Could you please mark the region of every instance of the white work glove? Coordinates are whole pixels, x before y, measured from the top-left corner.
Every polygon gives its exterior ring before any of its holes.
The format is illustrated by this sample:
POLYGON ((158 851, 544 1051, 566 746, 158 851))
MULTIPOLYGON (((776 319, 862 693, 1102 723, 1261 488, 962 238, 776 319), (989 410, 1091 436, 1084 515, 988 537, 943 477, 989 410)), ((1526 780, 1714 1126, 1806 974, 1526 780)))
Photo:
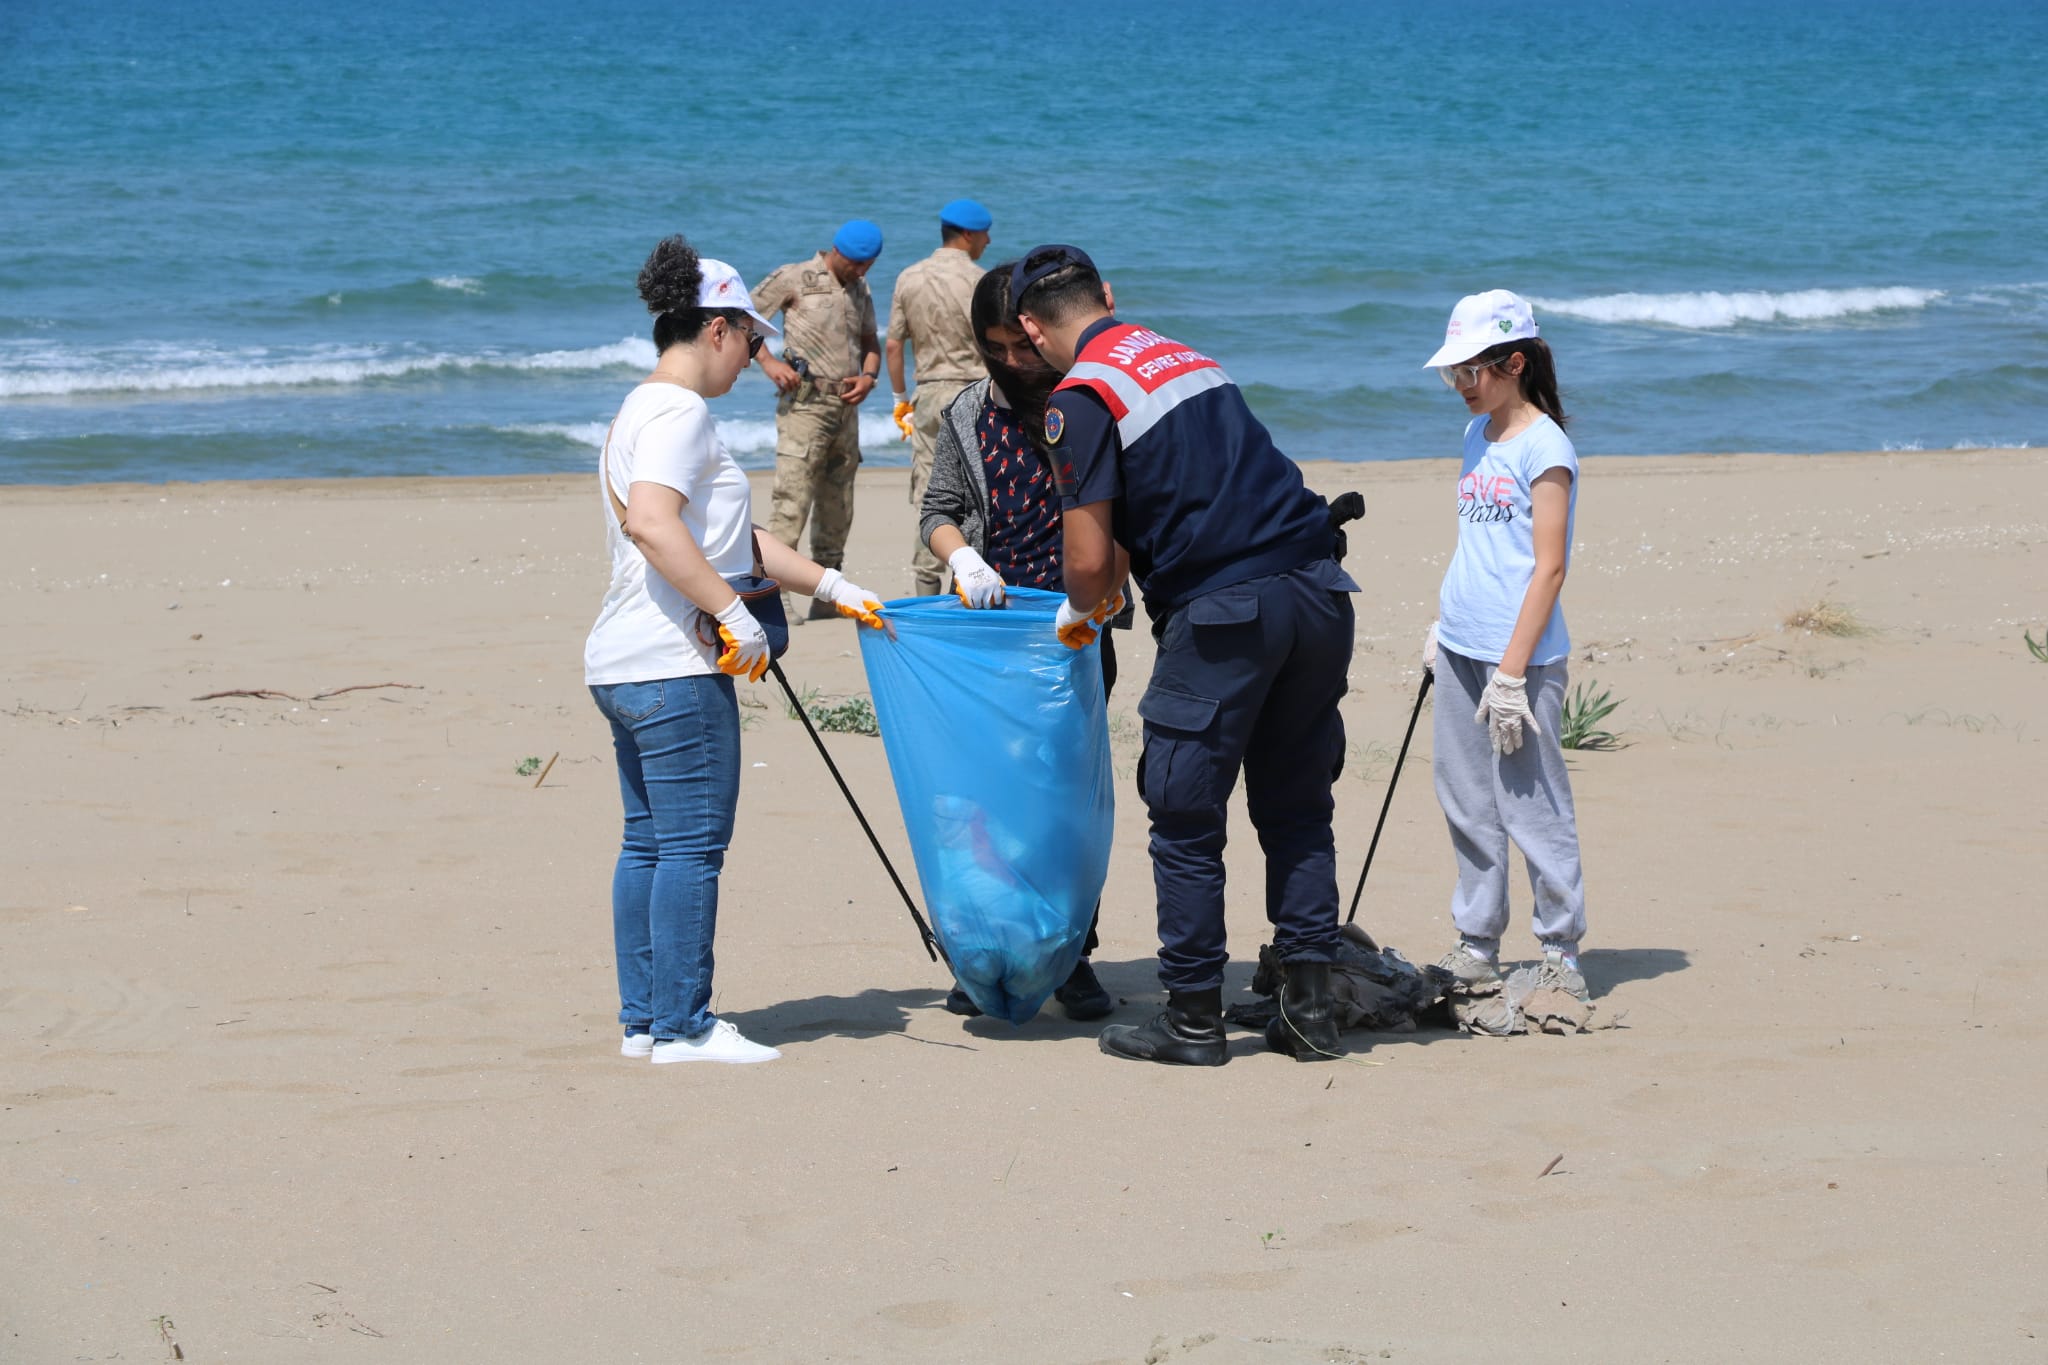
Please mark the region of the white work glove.
POLYGON ((883 623, 879 614, 882 604, 879 598, 846 580, 838 569, 827 568, 812 596, 817 600, 828 602, 842 615, 871 628, 880 628, 883 623))
POLYGON ((1433 672, 1438 652, 1438 623, 1433 621, 1428 631, 1422 653, 1422 662, 1425 670, 1433 672))
POLYGON ((966 607, 979 609, 1000 606, 1005 602, 1005 582, 971 546, 963 545, 949 556, 947 562, 954 575, 953 591, 966 607))
POLYGON ((756 681, 765 673, 772 660, 770 644, 764 630, 745 605, 744 600, 736 596, 728 606, 714 615, 719 627, 719 634, 726 647, 716 661, 719 670, 728 675, 756 681))
POLYGON ((1488 724, 1493 751, 1499 755, 1508 755, 1517 751, 1524 741, 1523 726, 1532 736, 1542 734, 1528 703, 1525 678, 1508 676, 1496 669, 1484 690, 1474 718, 1476 723, 1488 724))

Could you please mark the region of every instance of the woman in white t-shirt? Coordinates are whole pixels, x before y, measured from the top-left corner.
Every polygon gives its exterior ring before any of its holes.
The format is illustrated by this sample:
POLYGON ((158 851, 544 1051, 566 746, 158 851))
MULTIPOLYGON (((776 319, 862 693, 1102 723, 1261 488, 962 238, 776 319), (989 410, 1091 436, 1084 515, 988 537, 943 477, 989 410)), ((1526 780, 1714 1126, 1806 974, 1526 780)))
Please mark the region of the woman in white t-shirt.
POLYGON ((710 1013, 718 879, 733 826, 739 779, 739 724, 734 678, 758 680, 772 659, 767 634, 727 579, 753 572, 757 552, 766 575, 870 626, 880 626, 878 599, 764 534, 755 535, 747 477, 725 449, 705 401, 726 394, 773 328, 755 309, 739 274, 724 262, 700 258, 679 235, 658 243, 639 276, 639 292, 653 316, 658 365, 623 403, 604 444, 600 490, 611 568, 610 586, 585 648, 586 681, 612 732, 626 817, 612 889, 623 1055, 666 1061, 758 1062, 780 1056, 710 1013))
MULTIPOLYGON (((1579 467, 1558 395, 1554 361, 1525 300, 1503 289, 1462 298, 1451 315, 1443 346, 1428 361, 1471 411, 1457 492, 1458 540, 1423 653, 1440 690, 1434 713, 1434 778, 1452 838, 1458 874, 1451 910, 1461 940, 1441 961, 1467 999, 1500 992, 1499 946, 1509 920, 1509 844, 1522 849, 1532 882, 1535 932, 1545 955, 1537 984, 1588 998, 1577 954, 1585 928, 1583 878, 1573 802, 1559 738, 1570 642, 1559 598, 1569 562, 1579 467)), ((1502 1012, 1479 1009, 1459 1017, 1498 1020, 1502 1012)))

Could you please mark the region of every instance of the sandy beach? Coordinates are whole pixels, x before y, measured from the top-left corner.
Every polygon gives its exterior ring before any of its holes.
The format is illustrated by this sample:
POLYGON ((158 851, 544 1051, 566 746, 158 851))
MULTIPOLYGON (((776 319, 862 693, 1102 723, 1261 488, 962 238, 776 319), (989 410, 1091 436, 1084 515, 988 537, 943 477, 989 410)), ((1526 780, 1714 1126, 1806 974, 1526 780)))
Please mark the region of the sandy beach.
MULTIPOLYGON (((7 770, 0 914, 0 1360, 949 1362, 2048 1361, 2048 1030, 2037 1007, 2048 834, 2048 669, 2020 641, 2048 625, 2048 451, 2025 451, 1588 459, 1567 602, 1575 679, 1614 691, 1620 748, 1574 756, 1600 1030, 1580 1037, 1353 1036, 1350 1062, 1300 1066, 1237 1032, 1229 1067, 1197 1072, 1115 1063, 1055 1007, 1021 1030, 940 1010, 946 983, 773 683, 751 688, 738 833, 723 877, 716 1008, 786 1055, 764 1068, 653 1067, 617 1057, 607 888, 619 808, 606 731, 581 682, 581 646, 602 589, 600 500, 587 477, 0 489, 0 756, 7 770), (1822 602, 1848 614, 1844 635, 1782 624, 1822 602)), ((1417 650, 1453 540, 1449 461, 1309 466, 1312 487, 1367 496, 1348 564, 1362 583, 1337 834, 1348 899, 1420 676, 1417 650)), ((1451 862, 1422 725, 1360 911, 1377 938, 1428 961, 1448 947, 1451 862)), ((1123 781, 1098 966, 1130 1022, 1158 1000, 1143 808, 1123 781)), ((892 595, 909 589, 907 470, 864 470, 848 576, 892 595)), ((828 699, 866 691, 850 625, 801 627, 787 671, 828 699)), ((908 878, 913 873, 879 741, 839 734, 828 741, 908 878)), ((1232 849, 1233 999, 1264 936, 1256 842, 1239 806, 1232 849)), ((1111 709, 1127 778, 1151 641, 1137 631, 1111 709)), ((1533 955, 1521 883, 1509 956, 1533 955)))

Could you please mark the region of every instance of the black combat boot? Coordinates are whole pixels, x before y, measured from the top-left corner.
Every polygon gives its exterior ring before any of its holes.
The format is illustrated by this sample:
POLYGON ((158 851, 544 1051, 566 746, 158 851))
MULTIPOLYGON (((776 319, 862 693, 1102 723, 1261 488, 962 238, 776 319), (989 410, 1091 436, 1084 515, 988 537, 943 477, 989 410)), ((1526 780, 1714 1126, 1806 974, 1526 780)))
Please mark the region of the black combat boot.
POLYGON ((1190 1066, 1222 1066, 1229 1060, 1222 1016, 1221 986, 1190 992, 1169 992, 1167 1008, 1145 1025, 1111 1025, 1098 1037, 1101 1052, 1129 1059, 1190 1066))
POLYGON ((1115 1003, 1093 972, 1091 964, 1084 958, 1078 962, 1066 982, 1053 993, 1070 1019, 1084 1022, 1104 1018, 1114 1011, 1115 1003))
POLYGON ((1336 1007, 1331 988, 1331 966, 1328 962, 1294 961, 1284 963, 1285 976, 1278 993, 1280 1012, 1266 1027, 1268 1047, 1301 1061, 1329 1060, 1341 1054, 1341 1043, 1336 1018, 1336 1007))

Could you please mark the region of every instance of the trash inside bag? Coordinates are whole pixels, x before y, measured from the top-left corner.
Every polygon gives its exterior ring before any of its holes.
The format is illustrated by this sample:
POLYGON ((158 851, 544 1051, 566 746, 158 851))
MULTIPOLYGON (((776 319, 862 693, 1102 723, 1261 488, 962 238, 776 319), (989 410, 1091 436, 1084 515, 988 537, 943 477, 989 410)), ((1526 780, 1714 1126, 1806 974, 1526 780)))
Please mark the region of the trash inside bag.
POLYGON ((1009 588, 1006 608, 970 610, 952 596, 892 600, 884 613, 893 631, 858 631, 874 707, 932 927, 962 988, 984 1013, 1021 1025, 1074 970, 1105 880, 1113 825, 1112 769, 1098 644, 1070 651, 1054 635, 1059 593, 1009 588))

